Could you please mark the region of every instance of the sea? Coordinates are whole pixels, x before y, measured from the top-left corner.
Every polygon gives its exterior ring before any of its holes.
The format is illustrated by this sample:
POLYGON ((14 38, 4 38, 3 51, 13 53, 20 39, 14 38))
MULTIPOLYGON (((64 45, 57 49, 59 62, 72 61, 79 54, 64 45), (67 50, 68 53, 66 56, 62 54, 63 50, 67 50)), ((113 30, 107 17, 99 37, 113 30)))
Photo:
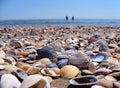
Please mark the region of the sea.
POLYGON ((0 26, 120 26, 120 19, 76 19, 72 20, 58 19, 36 19, 32 20, 0 20, 0 26))

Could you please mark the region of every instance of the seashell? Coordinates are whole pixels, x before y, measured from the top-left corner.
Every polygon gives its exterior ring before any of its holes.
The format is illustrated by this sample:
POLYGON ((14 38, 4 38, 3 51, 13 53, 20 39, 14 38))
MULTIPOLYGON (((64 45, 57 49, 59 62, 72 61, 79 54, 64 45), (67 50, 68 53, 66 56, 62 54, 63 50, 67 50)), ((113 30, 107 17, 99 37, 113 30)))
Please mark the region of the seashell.
POLYGON ((88 66, 88 70, 94 73, 96 69, 95 65, 91 62, 90 62, 88 66))
POLYGON ((13 65, 17 64, 16 63, 16 60, 12 57, 11 56, 7 56, 5 59, 7 63, 8 62, 13 65))
POLYGON ((100 63, 95 62, 91 62, 95 65, 93 66, 96 66, 100 63))
POLYGON ((20 41, 16 40, 11 40, 9 44, 10 44, 10 46, 17 48, 21 48, 23 45, 24 44, 20 41))
POLYGON ((56 73, 51 69, 47 68, 43 68, 41 71, 42 74, 46 76, 50 76, 56 78, 60 76, 61 75, 56 73))
POLYGON ((104 53, 99 53, 96 55, 91 55, 90 58, 92 61, 98 62, 102 62, 108 59, 108 55, 104 53))
POLYGON ((120 79, 120 72, 115 72, 108 75, 112 76, 117 79, 120 79))
POLYGON ((23 57, 27 57, 29 54, 29 52, 23 51, 17 51, 17 54, 23 56, 23 57))
POLYGON ((26 72, 28 75, 37 74, 39 73, 39 68, 31 66, 31 67, 26 70, 26 72))
POLYGON ((30 46, 32 44, 28 41, 24 41, 24 46, 30 46))
POLYGON ((100 64, 99 65, 97 68, 97 69, 102 68, 108 68, 109 67, 109 63, 106 61, 104 61, 100 64))
POLYGON ((113 82, 105 79, 103 78, 101 79, 99 79, 98 84, 106 88, 113 88, 113 82))
POLYGON ((55 67, 56 68, 49 68, 52 70, 57 74, 60 74, 60 69, 55 67))
POLYGON ((118 66, 115 66, 111 68, 113 72, 115 72, 120 71, 120 66, 116 65, 118 66))
POLYGON ((104 78, 104 75, 100 75, 96 76, 97 79, 101 79, 104 78))
POLYGON ((60 75, 64 78, 68 78, 66 79, 72 78, 76 76, 80 73, 81 74, 80 70, 76 67, 72 65, 67 65, 63 67, 62 67, 60 71, 60 75))
POLYGON ((110 57, 107 59, 108 63, 109 63, 117 65, 119 65, 119 61, 116 59, 112 57, 110 57))
POLYGON ((120 83, 119 82, 115 82, 113 83, 114 87, 115 88, 120 88, 120 83))
POLYGON ((16 54, 15 50, 10 50, 6 52, 6 56, 11 56, 16 57, 17 56, 17 52, 16 54))
POLYGON ((36 60, 36 55, 34 54, 29 54, 28 57, 30 60, 36 60))
POLYGON ((46 65, 47 63, 51 62, 49 58, 44 58, 40 59, 40 61, 41 63, 46 65))
POLYGON ((103 77, 105 78, 105 79, 110 81, 115 82, 118 80, 113 77, 108 75, 108 76, 103 77))
POLYGON ((15 76, 10 74, 5 74, 3 75, 2 75, 0 83, 1 83, 1 88, 19 88, 21 84, 15 76))
POLYGON ((116 60, 120 60, 120 56, 116 55, 114 55, 111 57, 118 59, 116 60))
POLYGON ((101 68, 95 71, 95 75, 106 75, 112 72, 112 70, 105 68, 101 68))
POLYGON ((48 76, 44 76, 44 78, 46 78, 49 82, 50 84, 53 80, 52 77, 48 76))
POLYGON ((117 48, 119 47, 115 44, 109 44, 108 47, 111 48, 117 48))
POLYGON ((90 88, 106 88, 100 85, 94 85, 90 88))
POLYGON ((64 66, 68 64, 68 59, 63 59, 61 60, 60 60, 56 63, 58 67, 58 68, 62 68, 64 66))
POLYGON ((0 64, 5 64, 5 62, 1 57, 0 60, 0 64))
POLYGON ((26 78, 22 83, 20 87, 21 88, 50 88, 50 84, 48 80, 42 76, 37 74, 35 75, 31 75, 26 78))
POLYGON ((81 87, 82 85, 82 87, 85 86, 83 87, 91 86, 98 83, 98 79, 93 76, 83 76, 81 77, 73 78, 70 80, 70 84, 72 84, 72 85, 81 87))
POLYGON ((59 67, 54 63, 49 62, 49 63, 46 64, 46 67, 50 68, 57 67, 59 67))
POLYGON ((23 72, 25 71, 20 70, 16 70, 12 72, 11 73, 16 76, 19 80, 21 82, 28 76, 27 73, 23 72))
POLYGON ((93 75, 93 72, 92 72, 88 70, 82 70, 81 73, 83 75, 93 75))
POLYGON ((0 70, 1 70, 5 69, 4 65, 0 65, 0 70))
POLYGON ((89 65, 90 61, 88 57, 84 55, 80 52, 78 52, 76 53, 71 56, 69 60, 69 64, 76 66, 80 69, 87 69, 89 65))
POLYGON ((6 70, 10 72, 20 69, 21 68, 15 67, 17 66, 8 65, 4 65, 5 70, 6 70))
POLYGON ((5 52, 1 50, 0 51, 0 58, 3 58, 1 59, 5 58, 5 52))
POLYGON ((46 46, 40 49, 37 49, 37 53, 39 58, 47 58, 52 59, 57 55, 53 47, 48 45, 49 46, 46 46))

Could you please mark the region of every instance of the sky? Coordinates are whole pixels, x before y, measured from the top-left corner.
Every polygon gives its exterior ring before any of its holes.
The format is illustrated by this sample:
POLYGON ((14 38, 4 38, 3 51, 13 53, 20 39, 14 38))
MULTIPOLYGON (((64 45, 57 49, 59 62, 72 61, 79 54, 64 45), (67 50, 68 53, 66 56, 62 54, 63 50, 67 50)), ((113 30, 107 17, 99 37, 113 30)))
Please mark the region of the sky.
POLYGON ((64 19, 66 15, 67 16, 70 17, 74 16, 77 19, 120 19, 120 0, 0 0, 0 20, 5 20, 28 19, 64 19))

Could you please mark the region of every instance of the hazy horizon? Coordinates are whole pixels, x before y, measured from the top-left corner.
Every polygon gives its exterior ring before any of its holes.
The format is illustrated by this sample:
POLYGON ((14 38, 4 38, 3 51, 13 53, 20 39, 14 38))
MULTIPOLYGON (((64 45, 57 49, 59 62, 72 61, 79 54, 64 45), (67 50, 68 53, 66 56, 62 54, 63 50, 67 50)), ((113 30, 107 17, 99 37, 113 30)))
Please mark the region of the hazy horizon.
POLYGON ((119 11, 120 5, 120 0, 114 0, 116 1, 110 0, 76 0, 42 0, 0 0, 0 20, 29 20, 46 19, 65 19, 65 16, 68 16, 70 20, 73 15, 75 18, 76 19, 120 19, 120 9, 119 11))

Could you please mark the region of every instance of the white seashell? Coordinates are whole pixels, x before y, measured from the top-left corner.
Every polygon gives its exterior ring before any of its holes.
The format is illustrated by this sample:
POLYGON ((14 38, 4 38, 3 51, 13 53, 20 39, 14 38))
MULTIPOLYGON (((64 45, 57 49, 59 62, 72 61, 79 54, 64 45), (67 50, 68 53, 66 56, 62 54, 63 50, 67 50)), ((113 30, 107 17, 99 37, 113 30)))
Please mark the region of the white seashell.
POLYGON ((31 88, 29 87, 37 88, 50 88, 50 84, 48 80, 46 78, 41 75, 37 74, 33 75, 31 75, 26 78, 22 83, 20 87, 21 88, 31 88), (35 86, 36 87, 34 87, 34 86, 35 86))
POLYGON ((3 76, 2 74, 1 80, 0 84, 1 82, 1 88, 19 88, 21 84, 16 77, 10 74, 4 74, 3 76))

